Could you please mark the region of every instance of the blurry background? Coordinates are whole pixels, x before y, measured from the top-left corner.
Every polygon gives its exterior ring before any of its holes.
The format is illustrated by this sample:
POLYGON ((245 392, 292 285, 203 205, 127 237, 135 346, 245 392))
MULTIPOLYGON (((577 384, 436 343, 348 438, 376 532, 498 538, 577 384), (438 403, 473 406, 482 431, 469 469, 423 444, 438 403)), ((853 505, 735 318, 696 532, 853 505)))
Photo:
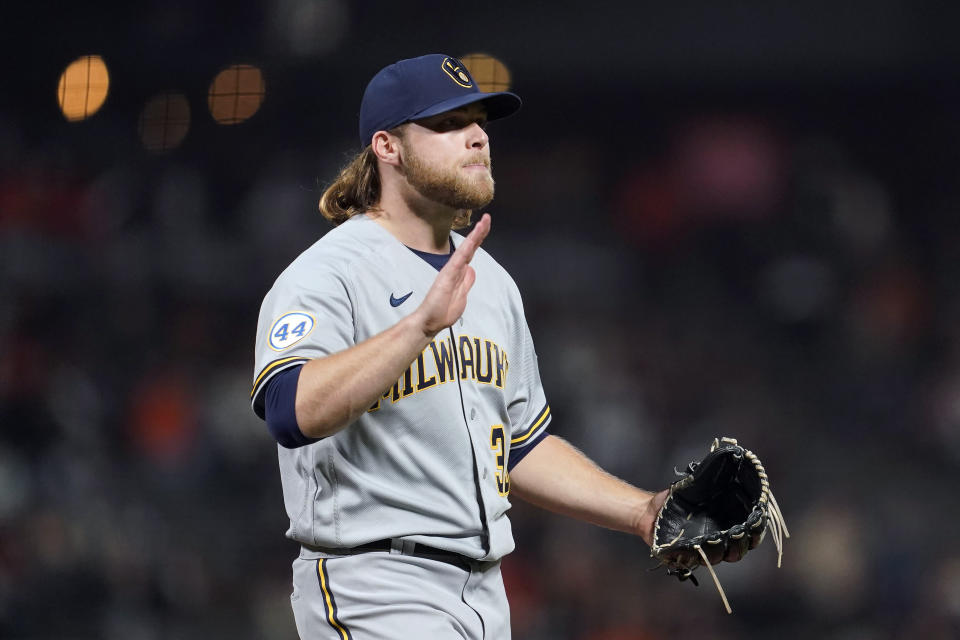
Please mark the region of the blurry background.
POLYGON ((283 266, 330 228, 315 210, 321 187, 357 149, 356 117, 364 84, 382 65, 435 50, 468 59, 478 80, 522 95, 523 111, 489 127, 498 191, 487 249, 511 271, 523 292, 557 432, 613 472, 644 487, 662 488, 717 435, 734 435, 761 455, 792 533, 780 571, 770 542, 740 563, 718 570, 736 613, 727 617, 706 573, 699 589, 644 570, 654 564, 640 541, 516 505, 512 511, 518 548, 505 562, 515 638, 597 640, 679 638, 960 638, 960 563, 956 490, 960 476, 960 146, 958 5, 879 0, 840 3, 568 2, 525 4, 286 0, 237 3, 153 0, 137 3, 5 3, 0 16, 6 53, 0 120, 0 637, 138 639, 295 638, 288 598, 295 545, 287 540, 275 445, 248 407, 259 301, 283 266))

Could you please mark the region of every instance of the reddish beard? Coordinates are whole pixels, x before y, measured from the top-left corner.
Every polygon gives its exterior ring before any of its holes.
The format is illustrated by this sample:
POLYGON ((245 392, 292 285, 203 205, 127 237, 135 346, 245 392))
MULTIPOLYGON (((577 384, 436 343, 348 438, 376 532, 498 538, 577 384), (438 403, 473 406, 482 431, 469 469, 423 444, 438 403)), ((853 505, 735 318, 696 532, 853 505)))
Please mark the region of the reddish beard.
POLYGON ((431 166, 409 148, 404 155, 404 170, 408 183, 421 195, 431 200, 458 210, 473 210, 483 208, 492 201, 494 194, 494 182, 490 169, 490 161, 482 154, 468 160, 462 164, 481 164, 487 167, 487 171, 463 171, 462 165, 450 168, 431 166))

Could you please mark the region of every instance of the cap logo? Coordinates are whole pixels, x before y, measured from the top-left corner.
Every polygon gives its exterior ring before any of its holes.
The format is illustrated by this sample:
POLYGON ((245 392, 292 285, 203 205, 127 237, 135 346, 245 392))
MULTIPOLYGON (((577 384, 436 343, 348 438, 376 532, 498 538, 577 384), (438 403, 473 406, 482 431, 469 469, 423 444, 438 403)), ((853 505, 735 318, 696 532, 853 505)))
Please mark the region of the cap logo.
POLYGON ((456 60, 446 57, 442 63, 442 68, 447 75, 458 85, 465 88, 473 88, 472 80, 466 72, 463 66, 459 65, 456 60))

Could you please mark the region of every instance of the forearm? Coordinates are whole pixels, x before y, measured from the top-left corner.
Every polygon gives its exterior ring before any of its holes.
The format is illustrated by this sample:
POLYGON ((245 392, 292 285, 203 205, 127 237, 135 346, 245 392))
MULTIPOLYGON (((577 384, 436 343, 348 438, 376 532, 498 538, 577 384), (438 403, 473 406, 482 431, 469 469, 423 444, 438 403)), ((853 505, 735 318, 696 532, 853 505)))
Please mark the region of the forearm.
POLYGON ((320 438, 334 434, 357 419, 394 383, 440 331, 452 325, 464 313, 468 293, 477 276, 469 264, 490 228, 490 215, 485 213, 441 270, 419 307, 413 313, 385 331, 339 353, 309 361, 301 371, 297 389, 295 407, 297 423, 304 436, 320 438))
POLYGON ((361 416, 403 373, 429 343, 433 337, 424 332, 422 320, 415 313, 375 336, 344 351, 307 362, 300 373, 296 394, 296 413, 297 423, 304 435, 313 438, 320 438, 334 434, 361 416))
POLYGON ((511 470, 511 493, 526 501, 548 510, 608 528, 641 536, 649 545, 652 526, 652 500, 657 495, 637 488, 605 472, 582 453, 564 440, 550 435, 511 470))

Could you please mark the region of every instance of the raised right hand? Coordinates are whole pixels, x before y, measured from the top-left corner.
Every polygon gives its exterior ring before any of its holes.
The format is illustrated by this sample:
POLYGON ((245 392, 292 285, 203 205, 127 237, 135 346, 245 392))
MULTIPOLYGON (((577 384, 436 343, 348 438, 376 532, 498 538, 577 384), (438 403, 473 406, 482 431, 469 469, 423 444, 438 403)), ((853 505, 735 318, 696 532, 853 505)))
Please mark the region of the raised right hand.
POLYGON ((464 312, 468 293, 475 281, 476 275, 474 270, 469 264, 478 248, 489 232, 491 224, 490 214, 485 213, 441 270, 421 304, 413 314, 427 337, 431 338, 444 329, 452 325, 464 312))

